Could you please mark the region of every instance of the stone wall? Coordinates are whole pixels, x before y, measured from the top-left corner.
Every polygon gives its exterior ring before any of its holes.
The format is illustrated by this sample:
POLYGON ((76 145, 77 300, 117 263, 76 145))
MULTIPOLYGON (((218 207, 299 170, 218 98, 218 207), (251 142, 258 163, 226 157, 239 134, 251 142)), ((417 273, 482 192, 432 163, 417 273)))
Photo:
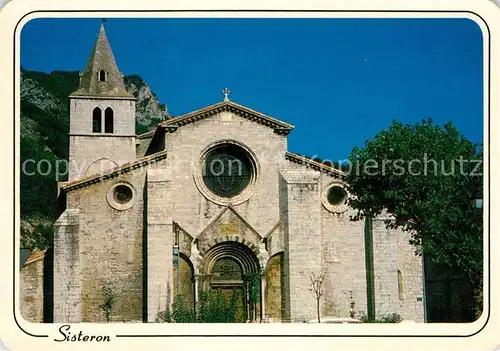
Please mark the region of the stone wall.
POLYGON ((377 317, 381 317, 389 313, 397 313, 404 319, 413 320, 419 322, 423 322, 424 318, 424 308, 422 300, 422 269, 420 257, 415 255, 415 247, 409 244, 410 234, 399 230, 388 230, 383 220, 389 217, 384 214, 373 220, 373 240, 374 262, 375 294, 375 309, 377 317), (398 269, 401 273, 401 279, 398 279, 398 269))
POLYGON ((167 170, 170 159, 168 158, 157 165, 161 167, 154 170, 148 170, 147 179, 147 199, 144 222, 146 226, 146 246, 147 292, 147 322, 154 322, 159 313, 169 308, 173 300, 173 252, 174 236, 171 213, 173 204, 171 191, 171 174, 167 170))
MULTIPOLYGON (((113 321, 137 320, 142 318, 143 296, 143 261, 143 204, 146 168, 139 168, 121 175, 117 178, 107 179, 102 182, 70 191, 67 196, 68 208, 79 208, 79 223, 78 238, 74 243, 77 247, 74 253, 65 252, 61 254, 66 260, 77 257, 80 285, 81 293, 79 299, 79 303, 81 314, 79 322, 95 322, 104 320, 103 314, 99 307, 103 302, 103 288, 108 287, 116 297, 111 317, 113 321), (123 183, 133 187, 134 191, 133 205, 125 210, 116 209, 109 204, 107 196, 113 185, 123 183)), ((70 247, 67 242, 59 247, 70 247)), ((73 291, 77 292, 76 286, 73 291)))
POLYGON ((178 266, 174 263, 172 274, 173 274, 172 289, 173 296, 175 297, 179 292, 182 298, 185 307, 190 308, 194 308, 194 275, 189 258, 181 256, 179 261, 180 263, 180 273, 178 278, 177 274, 178 266), (178 279, 180 280, 180 289, 177 291, 178 279))
MULTIPOLYGON (((70 130, 69 151, 70 159, 69 180, 73 180, 78 178, 114 167, 113 163, 120 165, 136 158, 135 123, 135 101, 131 100, 78 99, 72 98, 70 102, 70 130), (106 107, 111 107, 114 112, 114 130, 112 134, 100 133, 92 133, 92 112, 95 107, 101 107, 103 117, 106 107)), ((104 132, 104 116, 102 126, 104 132)))
POLYGON ((81 236, 79 209, 67 209, 58 219, 55 223, 54 244, 54 289, 53 287, 54 311, 53 317, 55 323, 72 322, 81 322, 82 314, 81 308, 82 294, 81 253, 81 249, 80 234, 81 236))
POLYGON ((375 310, 377 316, 382 316, 389 313, 395 313, 399 312, 397 266, 398 238, 398 233, 387 229, 383 221, 383 217, 372 220, 373 246, 374 280, 375 292, 375 310))
POLYGON ((326 277, 324 285, 325 292, 324 303, 324 316, 350 317, 351 292, 354 303, 354 310, 358 318, 362 313, 366 313, 367 301, 365 257, 364 232, 364 221, 356 222, 350 221, 349 216, 353 214, 352 210, 341 213, 332 213, 323 208, 322 213, 323 243, 321 252, 326 272, 326 277))
POLYGON ((70 136, 70 155, 74 155, 70 159, 70 171, 68 180, 75 180, 82 177, 102 172, 135 159, 136 152, 135 149, 135 137, 95 136, 70 136))
MULTIPOLYGON (((140 158, 144 156, 145 156, 147 150, 152 140, 152 136, 148 138, 137 138, 136 141, 136 158, 140 158)), ((162 151, 160 150, 159 150, 157 151, 162 151)))
POLYGON ((401 311, 400 313, 402 318, 413 320, 420 322, 424 322, 423 286, 422 277, 422 261, 420 256, 415 255, 415 247, 409 244, 410 235, 409 233, 398 230, 398 243, 397 266, 402 275, 402 300, 400 300, 401 311))
POLYGON ((203 151, 213 143, 224 139, 235 140, 245 145, 253 151, 259 165, 260 173, 253 193, 249 200, 233 206, 237 213, 243 217, 261 236, 269 232, 280 219, 279 206, 279 170, 287 162, 284 158, 286 147, 286 137, 274 133, 273 129, 235 115, 226 113, 221 114, 183 126, 173 133, 166 133, 165 145, 169 153, 170 170, 172 175, 171 190, 172 211, 171 215, 174 221, 178 222, 183 228, 194 236, 198 235, 221 211, 226 206, 209 201, 198 189, 194 180, 194 172, 200 169, 200 158, 203 151))
POLYGON ((314 318, 316 314, 316 302, 310 291, 310 276, 317 274, 321 274, 323 270, 321 262, 321 212, 318 204, 320 191, 318 185, 319 173, 310 171, 282 171, 283 180, 286 184, 287 192, 284 213, 285 232, 284 239, 284 262, 285 298, 287 302, 285 318, 293 322, 299 322, 314 318))
POLYGON ((34 261, 28 262, 21 268, 19 280, 20 286, 20 297, 19 295, 21 317, 30 322, 37 323, 43 322, 44 304, 44 282, 43 280, 44 276, 43 272, 44 268, 44 257, 43 254, 34 261))
POLYGON ((73 135, 93 135, 92 131, 93 111, 95 107, 99 107, 102 112, 102 129, 104 133, 104 112, 107 107, 111 108, 114 113, 114 128, 113 135, 131 136, 135 136, 135 101, 130 99, 125 100, 117 99, 112 99, 70 98, 70 112, 71 116, 70 123, 70 134, 73 135))
POLYGON ((270 321, 281 321, 282 315, 282 309, 284 308, 283 283, 283 254, 279 253, 270 258, 267 265, 266 276, 266 280, 267 282, 264 294, 265 298, 265 312, 267 316, 269 316, 270 321))

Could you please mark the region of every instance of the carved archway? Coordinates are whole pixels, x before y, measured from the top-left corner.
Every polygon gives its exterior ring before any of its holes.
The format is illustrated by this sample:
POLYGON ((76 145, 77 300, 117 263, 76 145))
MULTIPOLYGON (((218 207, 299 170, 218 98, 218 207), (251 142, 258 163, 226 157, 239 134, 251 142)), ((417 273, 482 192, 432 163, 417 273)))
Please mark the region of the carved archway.
POLYGON ((260 273, 260 267, 256 252, 252 250, 249 246, 235 240, 236 241, 226 241, 217 243, 207 251, 201 260, 200 265, 200 274, 211 275, 215 264, 219 260, 225 258, 230 258, 239 265, 242 271, 242 276, 260 273))
POLYGON ((220 290, 228 297, 234 294, 238 294, 238 310, 237 314, 238 318, 255 320, 260 312, 261 291, 260 288, 260 266, 257 254, 247 246, 242 243, 235 241, 226 241, 215 244, 207 251, 201 260, 199 265, 202 278, 202 283, 200 287, 201 291, 220 290))

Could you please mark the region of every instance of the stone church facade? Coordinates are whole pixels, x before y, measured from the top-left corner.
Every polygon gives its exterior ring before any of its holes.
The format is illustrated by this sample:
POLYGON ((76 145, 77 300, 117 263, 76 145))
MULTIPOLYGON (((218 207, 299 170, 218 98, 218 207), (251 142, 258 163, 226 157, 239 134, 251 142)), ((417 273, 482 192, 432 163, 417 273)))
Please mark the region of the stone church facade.
POLYGON ((310 291, 310 276, 324 273, 323 295, 320 305, 321 316, 348 317, 354 312, 357 317, 371 309, 379 316, 389 313, 398 313, 405 319, 423 321, 421 262, 405 233, 386 229, 382 217, 366 221, 350 221, 353 210, 347 206, 342 171, 288 152, 287 139, 294 126, 229 100, 227 91, 223 101, 190 113, 164 121, 152 132, 135 136, 135 98, 125 91, 123 74, 119 71, 102 25, 88 64, 80 79, 80 88, 70 96, 70 171, 68 181, 58 185, 61 214, 55 224, 53 267, 53 322, 97 322, 105 320, 99 306, 103 301, 103 286, 109 288, 116 297, 111 319, 115 321, 133 321, 154 322, 159 312, 169 308, 175 296, 180 293, 186 302, 195 306, 202 291, 217 289, 242 292, 239 308, 247 320, 259 321, 264 318, 274 322, 301 322, 316 317, 316 301, 310 291), (258 282, 258 303, 250 308, 244 282, 249 276, 258 282))

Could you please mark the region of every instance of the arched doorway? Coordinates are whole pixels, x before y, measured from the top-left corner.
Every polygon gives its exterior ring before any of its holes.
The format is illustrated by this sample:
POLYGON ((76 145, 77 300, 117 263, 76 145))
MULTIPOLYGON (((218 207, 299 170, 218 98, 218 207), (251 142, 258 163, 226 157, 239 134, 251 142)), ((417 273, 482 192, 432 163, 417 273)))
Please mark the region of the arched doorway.
POLYGON ((260 266, 256 255, 250 248, 243 244, 238 242, 229 241, 219 243, 215 245, 207 251, 202 261, 202 274, 204 275, 203 284, 201 287, 202 291, 221 291, 225 296, 228 302, 235 293, 237 300, 236 321, 257 320, 260 313, 261 290, 260 285, 260 266))

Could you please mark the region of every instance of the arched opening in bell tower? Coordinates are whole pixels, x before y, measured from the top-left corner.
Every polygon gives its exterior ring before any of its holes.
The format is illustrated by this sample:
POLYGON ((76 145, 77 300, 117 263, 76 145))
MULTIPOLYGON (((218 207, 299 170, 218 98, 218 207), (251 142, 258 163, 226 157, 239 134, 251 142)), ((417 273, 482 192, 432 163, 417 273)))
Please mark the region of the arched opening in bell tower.
POLYGON ((99 80, 100 81, 105 82, 106 80, 106 73, 105 71, 101 69, 98 74, 99 80))
POLYGON ((114 115, 113 110, 109 107, 105 109, 105 133, 113 133, 114 131, 114 115))
POLYGON ((97 133, 101 133, 102 129, 101 122, 102 124, 101 118, 102 120, 102 112, 100 108, 99 107, 95 107, 93 111, 92 124, 92 132, 97 133))

